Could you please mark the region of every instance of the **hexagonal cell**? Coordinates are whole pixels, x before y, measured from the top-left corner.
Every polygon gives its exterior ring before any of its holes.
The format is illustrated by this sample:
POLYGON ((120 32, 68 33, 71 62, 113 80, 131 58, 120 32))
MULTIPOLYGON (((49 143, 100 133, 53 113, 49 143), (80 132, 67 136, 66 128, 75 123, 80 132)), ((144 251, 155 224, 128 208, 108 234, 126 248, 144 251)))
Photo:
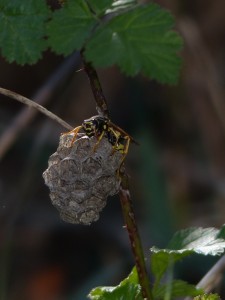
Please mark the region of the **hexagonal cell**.
POLYGON ((62 195, 57 193, 51 192, 50 195, 51 201, 52 203, 59 211, 64 209, 64 208, 68 206, 68 201, 69 201, 67 197, 66 196, 65 194, 64 196, 62 195))
POLYGON ((61 152, 60 151, 65 149, 66 148, 70 148, 72 147, 72 143, 71 145, 73 138, 74 135, 71 133, 72 134, 62 133, 60 136, 59 145, 57 149, 57 152, 61 152))
POLYGON ((46 186, 53 185, 53 182, 57 180, 58 177, 59 179, 59 164, 52 164, 54 165, 50 165, 50 167, 44 171, 46 172, 43 173, 43 177, 45 181, 46 186))
POLYGON ((77 157, 82 161, 91 155, 92 147, 90 145, 90 140, 87 136, 83 136, 75 141, 74 146, 75 144, 76 148, 74 148, 73 154, 77 157))
POLYGON ((85 211, 85 212, 81 214, 79 221, 79 223, 85 225, 89 225, 93 222, 97 221, 99 218, 99 214, 97 213, 93 210, 88 210, 90 211, 85 211))
POLYGON ((85 200, 85 202, 83 204, 86 208, 91 209, 92 209, 97 212, 100 212, 106 205, 106 198, 99 198, 95 196, 93 196, 85 200))
POLYGON ((96 160, 92 157, 88 157, 84 162, 83 160, 82 167, 82 174, 83 174, 95 177, 102 173, 102 171, 101 164, 96 160))
POLYGON ((57 152, 53 153, 49 158, 48 163, 48 167, 49 167, 55 164, 58 164, 60 161, 61 160, 57 152))
POLYGON ((75 199, 80 199, 77 201, 81 202, 91 195, 91 191, 90 186, 87 182, 81 180, 77 180, 74 184, 70 185, 67 190, 71 197, 75 199))
POLYGON ((75 161, 74 159, 70 157, 65 157, 60 163, 59 174, 60 178, 64 180, 69 183, 71 183, 75 181, 79 176, 79 174, 81 170, 81 166, 79 162, 80 161, 75 161))
POLYGON ((92 194, 99 198, 104 197, 111 196, 119 192, 120 180, 119 178, 116 178, 116 176, 101 176, 103 177, 99 177, 94 183, 92 190, 92 194))
POLYGON ((104 160, 103 163, 102 167, 104 170, 108 170, 109 173, 116 173, 116 171, 120 168, 123 156, 123 154, 117 151, 111 153, 110 154, 107 158, 107 160, 104 160))
POLYGON ((69 206, 65 209, 60 211, 60 216, 63 221, 74 224, 78 224, 89 225, 93 222, 98 220, 99 218, 99 213, 91 209, 86 209, 82 207, 76 206, 69 204, 69 206))

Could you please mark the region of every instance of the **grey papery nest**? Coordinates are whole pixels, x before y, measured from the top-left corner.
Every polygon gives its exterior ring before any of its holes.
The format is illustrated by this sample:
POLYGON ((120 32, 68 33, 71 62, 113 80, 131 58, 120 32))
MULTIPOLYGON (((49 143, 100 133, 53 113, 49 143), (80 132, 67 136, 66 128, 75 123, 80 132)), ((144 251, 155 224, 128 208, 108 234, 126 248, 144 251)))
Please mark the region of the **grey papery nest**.
POLYGON ((50 197, 53 205, 59 210, 61 219, 69 223, 82 224, 88 225, 99 219, 99 214, 106 204, 107 197, 118 193, 120 184, 119 169, 123 155, 118 151, 113 152, 112 147, 107 138, 103 137, 94 152, 94 148, 98 140, 94 137, 89 138, 84 134, 78 134, 75 142, 71 144, 73 138, 73 134, 60 135, 60 140, 58 148, 56 152, 50 156, 47 170, 43 173, 43 177, 50 190, 50 197))

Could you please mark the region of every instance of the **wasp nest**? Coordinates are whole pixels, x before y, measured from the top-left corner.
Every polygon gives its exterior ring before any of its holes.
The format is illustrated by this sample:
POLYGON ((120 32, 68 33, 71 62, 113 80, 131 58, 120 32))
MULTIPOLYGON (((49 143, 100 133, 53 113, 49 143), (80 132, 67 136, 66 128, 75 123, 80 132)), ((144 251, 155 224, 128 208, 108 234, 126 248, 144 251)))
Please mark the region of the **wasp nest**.
POLYGON ((113 154, 112 147, 107 138, 103 138, 98 145, 94 152, 94 148, 98 140, 94 137, 90 138, 83 134, 78 134, 76 141, 71 145, 73 134, 61 135, 59 145, 57 151, 49 158, 47 170, 42 174, 46 184, 50 190, 50 197, 53 205, 59 210, 61 219, 69 223, 82 224, 87 225, 99 219, 99 214, 106 204, 107 197, 118 193, 120 184, 120 179, 118 175, 118 171, 121 161, 123 155, 116 150, 113 154))

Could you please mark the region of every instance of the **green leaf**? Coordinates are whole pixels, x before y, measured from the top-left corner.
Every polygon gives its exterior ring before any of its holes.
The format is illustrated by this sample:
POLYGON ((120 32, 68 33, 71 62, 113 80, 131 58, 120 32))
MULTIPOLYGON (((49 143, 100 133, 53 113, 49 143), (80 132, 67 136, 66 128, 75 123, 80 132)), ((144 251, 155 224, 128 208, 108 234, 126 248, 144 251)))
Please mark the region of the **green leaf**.
POLYGON ((163 285, 153 290, 154 299, 174 299, 177 297, 182 297, 191 296, 193 297, 204 293, 204 291, 200 289, 198 289, 193 285, 187 283, 187 282, 180 280, 175 280, 170 283, 163 285), (166 297, 164 296, 168 295, 171 297, 166 297))
POLYGON ((225 223, 221 228, 219 232, 218 233, 217 238, 220 238, 225 239, 225 223))
POLYGON ((155 277, 156 285, 158 284, 169 267, 171 265, 189 255, 193 253, 194 252, 190 250, 186 250, 185 252, 180 253, 180 252, 167 249, 159 249, 155 247, 153 247, 149 250, 153 253, 151 257, 151 268, 153 273, 155 277))
POLYGON ((96 0, 89 0, 87 1, 94 12, 99 16, 106 11, 106 9, 110 8, 113 2, 113 0, 100 0, 102 1, 96 0))
POLYGON ((205 295, 200 295, 194 298, 193 300, 219 300, 221 299, 219 295, 217 294, 203 294, 205 295))
POLYGON ((225 248, 225 243, 224 239, 218 238, 219 230, 214 228, 190 228, 188 229, 182 230, 176 233, 173 237, 168 246, 169 249, 178 250, 178 252, 184 252, 187 250, 191 250, 198 254, 207 255, 219 255, 223 253, 225 248))
POLYGON ((114 1, 111 8, 107 10, 107 13, 113 13, 121 11, 119 12, 121 12, 126 9, 129 9, 133 7, 138 4, 137 1, 138 0, 116 0, 118 1, 114 1))
POLYGON ((142 296, 141 295, 141 288, 138 282, 138 277, 137 273, 136 268, 134 268, 128 277, 121 282, 118 286, 114 287, 98 287, 92 290, 88 296, 89 299, 96 300, 126 300, 128 299, 143 300, 142 296))
POLYGON ((49 10, 44 0, 33 0, 29 1, 25 0, 18 1, 14 0, 0 0, 0 40, 1 54, 5 57, 7 61, 11 62, 15 61, 20 64, 33 64, 42 57, 42 51, 46 49, 47 46, 44 38, 45 34, 45 22, 49 16, 49 10))
POLYGON ((81 0, 68 0, 65 4, 61 9, 54 12, 51 20, 48 25, 47 30, 49 37, 48 41, 50 46, 56 53, 61 54, 67 55, 71 54, 75 50, 79 50, 82 48, 85 41, 89 36, 93 28, 97 21, 94 16, 90 11, 85 1, 81 0))
POLYGON ((178 261, 191 254, 195 253, 205 255, 218 255, 223 253, 225 248, 225 240, 219 237, 223 234, 224 227, 220 230, 213 228, 189 228, 178 232, 174 235, 169 244, 167 249, 160 249, 153 247, 149 250, 153 253, 151 257, 151 268, 155 278, 156 286, 164 275, 170 266, 178 261))
POLYGON ((98 27, 86 45, 86 49, 85 53, 87 60, 92 61, 95 67, 106 67, 117 64, 125 74, 133 76, 141 72, 145 75, 161 82, 176 83, 180 66, 180 60, 177 54, 182 45, 181 39, 179 35, 171 29, 174 24, 173 18, 167 11, 163 10, 156 4, 150 4, 145 6, 136 8, 125 13, 117 16, 98 27))

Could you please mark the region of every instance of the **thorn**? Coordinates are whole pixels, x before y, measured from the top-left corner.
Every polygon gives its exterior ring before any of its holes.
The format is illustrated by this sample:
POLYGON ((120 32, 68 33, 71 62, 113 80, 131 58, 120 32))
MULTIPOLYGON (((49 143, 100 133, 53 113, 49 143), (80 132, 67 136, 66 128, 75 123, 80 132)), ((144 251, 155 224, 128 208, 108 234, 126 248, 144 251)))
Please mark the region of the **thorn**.
POLYGON ((81 71, 84 71, 84 68, 82 68, 75 71, 77 73, 81 71))

